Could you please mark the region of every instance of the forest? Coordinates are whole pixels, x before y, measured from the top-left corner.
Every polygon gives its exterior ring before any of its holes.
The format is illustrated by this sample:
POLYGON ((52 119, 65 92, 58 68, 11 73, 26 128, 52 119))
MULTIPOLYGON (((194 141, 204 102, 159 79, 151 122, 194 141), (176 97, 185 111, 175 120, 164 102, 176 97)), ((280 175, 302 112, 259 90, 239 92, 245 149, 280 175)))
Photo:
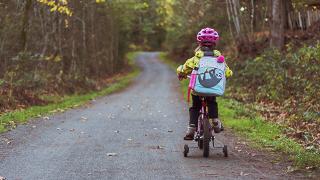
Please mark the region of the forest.
POLYGON ((217 48, 226 56, 228 64, 234 72, 234 77, 229 80, 227 97, 247 104, 254 112, 260 112, 267 120, 287 127, 285 134, 300 143, 307 149, 319 150, 320 144, 320 2, 315 0, 140 0, 0 0, 0 114, 37 105, 51 104, 50 97, 87 93, 108 85, 105 80, 132 71, 124 56, 130 51, 164 51, 172 59, 180 63, 192 56, 197 45, 195 38, 197 32, 204 27, 213 27, 219 32, 221 39, 217 48))

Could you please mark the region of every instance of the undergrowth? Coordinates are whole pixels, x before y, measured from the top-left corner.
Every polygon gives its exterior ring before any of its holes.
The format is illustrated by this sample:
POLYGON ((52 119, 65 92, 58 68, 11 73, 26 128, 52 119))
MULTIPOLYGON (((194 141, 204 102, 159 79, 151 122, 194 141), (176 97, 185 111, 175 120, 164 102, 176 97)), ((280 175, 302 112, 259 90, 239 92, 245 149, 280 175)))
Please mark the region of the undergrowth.
POLYGON ((30 118, 40 117, 52 114, 58 112, 62 112, 70 108, 74 108, 84 104, 91 100, 101 96, 107 95, 114 92, 124 88, 129 85, 129 84, 140 72, 138 68, 134 63, 134 60, 138 53, 128 53, 127 57, 129 64, 133 69, 132 71, 122 76, 116 77, 113 81, 115 82, 110 85, 106 87, 99 91, 94 91, 84 94, 78 94, 70 96, 65 96, 45 97, 49 99, 54 99, 53 103, 47 105, 41 106, 34 106, 24 109, 5 113, 0 115, 0 133, 15 128, 18 124, 27 122, 30 118))

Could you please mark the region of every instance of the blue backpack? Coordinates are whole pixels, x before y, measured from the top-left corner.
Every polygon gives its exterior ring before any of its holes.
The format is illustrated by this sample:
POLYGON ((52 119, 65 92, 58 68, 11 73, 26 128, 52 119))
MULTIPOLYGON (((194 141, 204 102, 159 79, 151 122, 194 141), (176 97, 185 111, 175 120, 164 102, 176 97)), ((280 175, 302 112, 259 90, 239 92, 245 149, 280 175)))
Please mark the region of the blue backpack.
POLYGON ((225 62, 221 63, 218 63, 217 58, 217 57, 212 56, 204 54, 206 55, 204 56, 200 59, 198 67, 197 74, 193 90, 193 93, 200 96, 221 96, 224 94, 226 81, 225 73, 226 69, 226 65, 225 62))

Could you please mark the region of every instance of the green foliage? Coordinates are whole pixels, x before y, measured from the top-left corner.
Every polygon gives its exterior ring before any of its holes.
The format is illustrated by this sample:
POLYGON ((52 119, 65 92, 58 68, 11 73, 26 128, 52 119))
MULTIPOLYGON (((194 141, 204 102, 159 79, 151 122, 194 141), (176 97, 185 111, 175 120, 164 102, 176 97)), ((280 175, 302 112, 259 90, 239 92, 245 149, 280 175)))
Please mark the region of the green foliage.
POLYGON ((57 70, 55 64, 59 63, 52 60, 44 60, 37 55, 34 55, 29 52, 20 52, 17 56, 13 57, 8 66, 8 69, 4 77, 5 81, 9 83, 12 88, 19 89, 36 89, 45 86, 47 81, 51 81, 49 76, 54 76, 60 72, 57 70), (45 71, 49 70, 44 67, 48 67, 49 65, 51 71, 45 71))
POLYGON ((246 61, 245 63, 234 63, 237 70, 233 79, 231 85, 235 87, 240 86, 250 90, 250 92, 256 92, 252 95, 253 100, 258 101, 264 100, 276 102, 288 108, 292 114, 299 114, 299 117, 306 120, 314 118, 317 119, 317 112, 320 112, 320 103, 316 103, 320 101, 320 90, 319 92, 320 84, 320 67, 317 65, 320 64, 320 42, 319 42, 313 46, 305 46, 296 51, 289 47, 286 56, 276 50, 272 49, 265 51, 265 53, 253 60, 246 61))

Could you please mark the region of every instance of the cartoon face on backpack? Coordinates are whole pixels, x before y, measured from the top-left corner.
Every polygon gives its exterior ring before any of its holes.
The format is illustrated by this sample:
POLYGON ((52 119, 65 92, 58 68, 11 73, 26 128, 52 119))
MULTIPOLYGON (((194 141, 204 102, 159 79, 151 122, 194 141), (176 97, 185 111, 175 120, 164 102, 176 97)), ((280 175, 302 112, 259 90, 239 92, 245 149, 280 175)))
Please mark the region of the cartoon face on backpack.
POLYGON ((198 76, 198 80, 201 85, 207 88, 211 88, 215 86, 221 81, 222 77, 222 71, 216 68, 214 68, 208 71, 208 68, 204 73, 200 73, 198 76), (209 78, 208 76, 209 74, 209 78))

